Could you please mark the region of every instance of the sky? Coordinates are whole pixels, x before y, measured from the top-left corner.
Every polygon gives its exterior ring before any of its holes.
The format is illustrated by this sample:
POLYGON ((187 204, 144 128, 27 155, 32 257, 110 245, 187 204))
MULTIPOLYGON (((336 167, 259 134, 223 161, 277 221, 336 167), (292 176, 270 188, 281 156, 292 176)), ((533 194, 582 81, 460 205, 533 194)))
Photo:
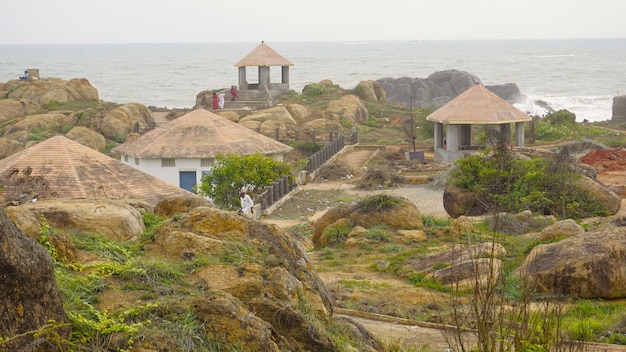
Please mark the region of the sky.
POLYGON ((626 12, 626 0, 386 0, 382 1, 360 0, 154 0, 0 0, 0 44, 74 44, 97 43, 186 43, 253 42, 352 41, 459 40, 595 38, 626 38, 626 25, 623 17, 626 12))

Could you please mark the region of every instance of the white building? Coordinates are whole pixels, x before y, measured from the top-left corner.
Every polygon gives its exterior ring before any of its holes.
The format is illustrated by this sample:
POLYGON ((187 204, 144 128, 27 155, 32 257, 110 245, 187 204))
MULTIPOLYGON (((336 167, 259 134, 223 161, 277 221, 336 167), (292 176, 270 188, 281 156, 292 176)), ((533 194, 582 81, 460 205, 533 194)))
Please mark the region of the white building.
POLYGON ((211 170, 216 156, 231 154, 245 155, 260 154, 282 160, 284 155, 293 149, 281 143, 204 109, 197 109, 166 124, 112 149, 115 153, 120 154, 122 162, 169 183, 193 192, 194 185, 199 184, 203 175, 211 170))

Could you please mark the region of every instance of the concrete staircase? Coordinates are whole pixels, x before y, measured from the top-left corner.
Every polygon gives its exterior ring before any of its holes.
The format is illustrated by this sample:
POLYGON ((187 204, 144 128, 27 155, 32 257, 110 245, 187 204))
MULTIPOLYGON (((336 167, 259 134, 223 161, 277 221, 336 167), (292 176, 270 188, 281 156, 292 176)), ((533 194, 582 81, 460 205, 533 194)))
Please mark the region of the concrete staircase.
POLYGON ((265 108, 269 107, 266 97, 265 92, 256 90, 247 90, 245 91, 239 91, 237 100, 231 103, 231 96, 230 92, 226 92, 225 99, 224 110, 256 110, 265 108))

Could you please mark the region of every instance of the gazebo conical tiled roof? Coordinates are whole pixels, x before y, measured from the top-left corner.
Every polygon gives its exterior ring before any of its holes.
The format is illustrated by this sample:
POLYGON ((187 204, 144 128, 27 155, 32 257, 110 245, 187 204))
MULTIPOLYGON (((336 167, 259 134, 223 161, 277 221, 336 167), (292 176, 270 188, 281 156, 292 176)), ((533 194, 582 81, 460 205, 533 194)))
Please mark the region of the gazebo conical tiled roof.
POLYGON ((532 118, 486 88, 479 83, 477 83, 429 115, 426 119, 435 123, 434 134, 434 141, 435 161, 452 162, 465 155, 470 154, 481 147, 473 144, 472 135, 472 126, 482 125, 486 128, 497 129, 503 141, 511 141, 511 125, 514 125, 515 133, 515 146, 524 146, 524 123, 532 120, 532 118))

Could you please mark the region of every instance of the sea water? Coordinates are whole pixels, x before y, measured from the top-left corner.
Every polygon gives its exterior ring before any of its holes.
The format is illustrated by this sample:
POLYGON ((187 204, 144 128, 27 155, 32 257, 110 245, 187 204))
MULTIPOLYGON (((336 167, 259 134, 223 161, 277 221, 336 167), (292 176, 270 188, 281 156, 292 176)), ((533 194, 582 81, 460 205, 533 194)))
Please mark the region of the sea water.
MULTIPOLYGON (((513 40, 457 41, 349 42, 265 42, 271 47, 294 64, 290 69, 290 87, 299 93, 306 84, 328 79, 346 89, 353 89, 361 80, 374 80, 386 77, 426 78, 434 72, 453 69, 465 71, 478 76, 485 85, 515 83, 530 100, 542 100, 555 109, 566 109, 575 113, 578 120, 600 121, 612 118, 612 97, 626 94, 626 39, 581 39, 577 40, 513 40)), ((38 68, 41 77, 86 78, 96 87, 102 100, 121 103, 136 102, 151 106, 174 108, 188 108, 194 106, 197 93, 203 90, 225 88, 238 84, 238 69, 233 65, 245 56, 260 43, 127 44, 69 45, 0 45, 0 82, 16 79, 28 68, 38 68)), ((280 68, 274 67, 270 69, 272 82, 280 82, 280 68)), ((532 105, 518 107, 534 114, 532 105)), ((247 74, 249 78, 259 77, 254 71, 247 74)))

